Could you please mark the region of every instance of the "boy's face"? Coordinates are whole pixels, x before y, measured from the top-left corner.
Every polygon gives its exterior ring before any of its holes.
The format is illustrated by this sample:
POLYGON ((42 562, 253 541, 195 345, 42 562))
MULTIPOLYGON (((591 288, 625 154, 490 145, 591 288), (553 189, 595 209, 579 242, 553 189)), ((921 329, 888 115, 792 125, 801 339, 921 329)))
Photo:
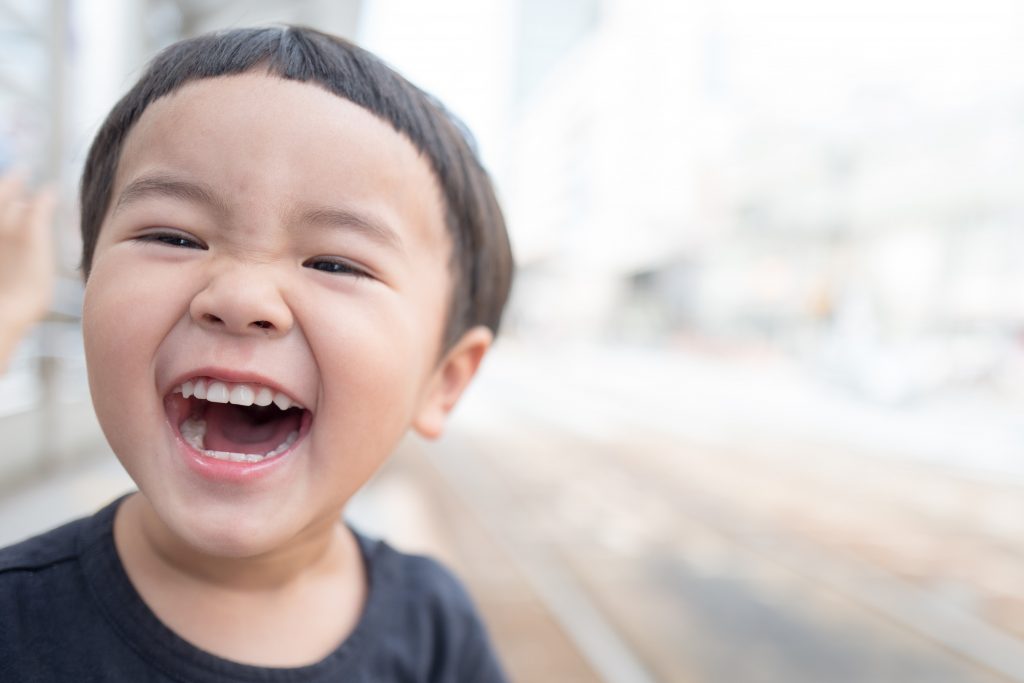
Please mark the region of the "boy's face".
POLYGON ((451 285, 448 266, 450 250, 439 193, 430 167, 407 140, 363 108, 311 85, 249 73, 194 82, 148 106, 126 141, 86 289, 84 329, 91 390, 99 420, 112 447, 163 523, 192 546, 221 555, 248 556, 272 550, 336 521, 340 508, 387 456, 411 424, 430 433, 453 401, 449 377, 437 358, 451 285), (221 382, 232 400, 257 400, 264 388, 298 402, 305 410, 249 407, 184 398, 175 388, 198 379, 221 382), (262 458, 259 462, 234 462, 226 452, 262 458), (185 421, 193 443, 181 436, 185 421))

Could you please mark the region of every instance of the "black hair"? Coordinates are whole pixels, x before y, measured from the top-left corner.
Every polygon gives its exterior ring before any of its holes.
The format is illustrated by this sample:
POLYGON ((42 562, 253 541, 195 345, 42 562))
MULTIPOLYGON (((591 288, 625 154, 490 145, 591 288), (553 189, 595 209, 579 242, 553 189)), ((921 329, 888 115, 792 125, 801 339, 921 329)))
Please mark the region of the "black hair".
POLYGON ((467 129, 432 96, 417 88, 372 54, 343 39, 307 27, 287 26, 239 29, 212 33, 175 43, 157 55, 131 90, 115 105, 95 137, 86 161, 81 184, 82 271, 88 279, 96 242, 111 201, 111 193, 124 143, 134 124, 151 103, 194 80, 243 73, 264 66, 269 74, 319 86, 368 110, 408 138, 430 163, 444 199, 445 223, 452 240, 451 267, 454 283, 442 347, 448 350, 468 329, 481 324, 497 333, 511 285, 513 262, 504 219, 488 174, 479 161, 467 129))

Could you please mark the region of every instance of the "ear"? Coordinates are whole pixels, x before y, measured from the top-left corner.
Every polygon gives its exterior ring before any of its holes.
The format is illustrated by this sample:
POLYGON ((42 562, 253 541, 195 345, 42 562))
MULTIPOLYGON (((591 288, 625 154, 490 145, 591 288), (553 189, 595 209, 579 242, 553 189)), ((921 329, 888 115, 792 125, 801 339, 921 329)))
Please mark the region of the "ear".
POLYGON ((461 395, 476 373, 483 358, 493 341, 493 334, 487 327, 477 326, 467 331, 447 353, 434 371, 427 385, 412 423, 413 428, 425 438, 436 439, 441 435, 446 419, 461 395))

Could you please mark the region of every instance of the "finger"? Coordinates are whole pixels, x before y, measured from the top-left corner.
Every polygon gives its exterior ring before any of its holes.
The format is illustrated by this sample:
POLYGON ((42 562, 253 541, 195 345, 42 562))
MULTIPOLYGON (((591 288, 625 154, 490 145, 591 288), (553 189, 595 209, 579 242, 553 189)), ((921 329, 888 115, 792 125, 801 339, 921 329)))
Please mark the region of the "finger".
POLYGON ((0 178, 0 238, 10 238, 19 228, 19 220, 26 206, 24 197, 25 189, 25 177, 22 171, 13 171, 0 178))
POLYGON ((0 207, 5 206, 15 198, 19 197, 24 194, 25 178, 25 173, 20 170, 16 170, 5 173, 0 177, 0 207))
POLYGON ((52 188, 46 187, 38 192, 28 205, 26 221, 28 233, 35 242, 48 241, 52 238, 52 223, 56 201, 56 193, 52 188))
POLYGON ((32 203, 21 197, 17 197, 0 206, 0 237, 9 241, 26 238, 26 228, 25 221, 32 203))
POLYGON ((56 196, 52 189, 47 188, 37 193, 33 199, 26 215, 26 228, 29 240, 28 246, 30 253, 27 257, 33 260, 36 266, 27 276, 33 281, 34 287, 39 296, 39 306, 38 315, 44 314, 51 298, 56 273, 54 258, 53 218, 56 196))

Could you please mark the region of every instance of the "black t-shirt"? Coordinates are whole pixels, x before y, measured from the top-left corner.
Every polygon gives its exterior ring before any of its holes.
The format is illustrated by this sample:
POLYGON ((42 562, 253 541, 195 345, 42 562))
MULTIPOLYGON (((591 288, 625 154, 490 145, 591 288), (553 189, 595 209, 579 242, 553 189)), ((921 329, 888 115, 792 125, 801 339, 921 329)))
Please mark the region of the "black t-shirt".
POLYGON ((369 589, 365 608, 353 632, 335 651, 316 664, 294 668, 264 668, 229 661, 197 648, 168 629, 147 606, 130 582, 113 544, 112 523, 120 499, 94 514, 0 551, 0 681, 27 683, 58 681, 202 682, 375 683, 404 682, 497 683, 505 681, 473 605, 460 583, 434 560, 399 553, 385 543, 357 535, 369 579, 369 589))

